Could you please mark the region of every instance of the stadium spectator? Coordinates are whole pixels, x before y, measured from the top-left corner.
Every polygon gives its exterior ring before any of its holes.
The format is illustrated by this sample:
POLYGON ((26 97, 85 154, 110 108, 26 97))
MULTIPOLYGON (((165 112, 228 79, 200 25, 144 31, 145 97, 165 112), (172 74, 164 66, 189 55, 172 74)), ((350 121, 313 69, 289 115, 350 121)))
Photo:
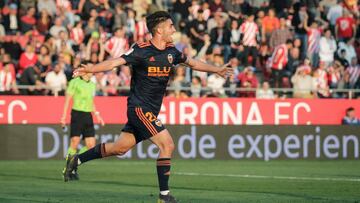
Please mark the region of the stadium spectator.
POLYGON ((312 91, 313 93, 313 80, 311 76, 309 74, 311 70, 312 69, 309 69, 304 66, 300 66, 296 71, 294 75, 292 76, 291 81, 293 85, 293 97, 296 98, 313 98, 312 91))
POLYGON ((262 41, 264 42, 268 42, 273 31, 279 28, 280 26, 280 22, 278 18, 276 17, 275 10, 273 9, 269 9, 268 14, 268 15, 263 18, 262 21, 262 32, 261 30, 262 36, 262 41))
POLYGON ((297 68, 301 65, 302 61, 300 59, 300 52, 299 48, 295 47, 293 47, 290 51, 290 53, 288 58, 288 62, 286 68, 284 72, 284 76, 288 78, 288 80, 290 80, 292 75, 295 73, 297 68))
POLYGON ((320 48, 319 53, 320 61, 322 61, 324 62, 326 67, 329 67, 332 63, 334 60, 334 55, 337 49, 336 41, 335 40, 332 36, 331 31, 330 29, 326 29, 324 32, 324 36, 321 37, 319 46, 320 48))
POLYGON ((57 11, 57 9, 56 5, 55 0, 38 0, 37 5, 37 9, 39 12, 40 10, 42 14, 44 10, 45 12, 46 10, 46 14, 47 12, 51 17, 52 15, 52 17, 56 15, 57 11))
POLYGON ((231 41, 230 43, 231 34, 230 30, 226 27, 225 26, 225 22, 222 20, 221 19, 218 23, 217 27, 212 29, 210 33, 211 41, 212 45, 214 46, 218 46, 221 48, 223 56, 224 56, 224 60, 226 63, 230 59, 231 49, 231 41))
POLYGON ((174 88, 175 96, 178 98, 180 96, 180 92, 183 86, 184 87, 189 87, 189 83, 186 79, 186 76, 185 67, 181 66, 177 68, 176 67, 176 72, 173 81, 172 81, 170 86, 174 88))
POLYGON ((224 85, 226 81, 225 80, 225 79, 221 77, 216 74, 212 74, 208 77, 207 82, 207 87, 209 87, 211 92, 207 95, 210 97, 224 97, 225 95, 224 85))
POLYGON ((103 79, 106 87, 104 93, 105 96, 117 96, 118 94, 118 92, 117 87, 120 85, 121 81, 120 77, 118 76, 117 71, 118 70, 114 69, 107 73, 106 73, 102 79, 103 79))
POLYGON ((185 26, 180 24, 184 24, 185 19, 186 20, 190 13, 189 14, 189 9, 191 5, 191 2, 188 0, 176 0, 174 3, 173 8, 174 8, 173 12, 174 18, 174 23, 178 31, 180 28, 181 27, 185 26))
POLYGON ((47 10, 43 9, 44 10, 41 10, 39 19, 37 20, 36 27, 37 31, 44 35, 48 34, 50 27, 52 19, 47 10))
POLYGON ((32 29, 36 24, 35 13, 36 11, 34 7, 30 7, 27 12, 26 15, 22 16, 20 20, 20 25, 21 31, 22 33, 26 33, 32 29))
POLYGON ((284 70, 288 62, 288 53, 291 48, 292 48, 293 44, 292 40, 287 40, 286 44, 282 44, 276 47, 271 57, 270 62, 272 81, 272 86, 277 88, 281 87, 282 79, 284 75, 284 70))
POLYGON ((55 20, 55 21, 54 25, 50 28, 49 32, 51 35, 51 36, 56 38, 58 37, 60 32, 63 31, 63 32, 67 32, 67 29, 63 26, 63 22, 61 18, 59 17, 58 16, 55 20))
POLYGON ((252 66, 256 67, 256 62, 258 51, 257 52, 259 37, 260 39, 260 34, 259 29, 257 25, 254 21, 255 15, 251 14, 244 23, 240 26, 241 40, 243 47, 244 45, 243 62, 245 66, 249 65, 248 60, 249 53, 251 55, 252 59, 252 66))
POLYGON ((344 69, 346 69, 341 65, 339 63, 335 62, 333 66, 328 68, 328 79, 329 87, 335 89, 337 88, 340 81, 344 73, 344 69))
POLYGON ((335 30, 337 19, 343 15, 343 7, 341 5, 336 2, 335 4, 330 5, 327 15, 327 19, 330 23, 330 26, 331 30, 335 30))
POLYGON ((317 68, 319 60, 320 42, 321 36, 324 29, 328 27, 328 25, 326 22, 322 22, 323 24, 320 28, 317 20, 312 20, 310 28, 308 25, 308 17, 309 16, 305 15, 304 28, 307 32, 308 38, 308 43, 307 56, 310 60, 312 65, 317 68))
POLYGON ((224 86, 224 87, 228 89, 225 92, 226 96, 234 98, 232 97, 238 97, 238 92, 236 88, 238 88, 239 85, 238 84, 237 80, 235 76, 235 74, 234 74, 232 75, 226 79, 224 86))
POLYGON ((203 11, 199 9, 197 19, 193 20, 190 26, 189 25, 190 33, 191 43, 194 48, 198 51, 203 47, 204 43, 204 35, 207 29, 207 23, 204 19, 202 13, 203 15, 203 11))
POLYGON ((115 7, 115 11, 113 11, 113 24, 112 29, 115 30, 117 28, 123 27, 126 23, 126 19, 127 17, 122 5, 119 3, 117 3, 115 7))
POLYGON ((314 92, 316 92, 316 96, 320 98, 325 98, 330 97, 330 93, 328 83, 329 83, 328 78, 328 74, 326 70, 326 66, 325 62, 321 61, 319 64, 319 67, 313 73, 313 84, 314 92))
POLYGON ((191 89, 191 96, 195 98, 199 98, 201 95, 202 84, 201 83, 201 78, 199 76, 195 76, 192 78, 191 87, 190 85, 191 89))
POLYGON ((20 85, 25 85, 29 86, 29 87, 21 89, 21 91, 20 91, 22 95, 42 95, 43 93, 43 89, 41 88, 45 85, 44 84, 41 80, 41 73, 40 69, 36 66, 31 66, 27 68, 26 68, 21 75, 21 78, 19 79, 20 83, 20 85))
POLYGON ((279 21, 279 27, 274 29, 274 30, 271 34, 270 38, 269 45, 272 50, 276 47, 282 44, 286 43, 287 40, 292 39, 293 39, 293 35, 290 31, 286 24, 286 19, 283 17, 281 17, 279 21))
POLYGON ((58 63, 53 66, 53 70, 49 72, 46 76, 45 80, 45 84, 50 88, 50 94, 53 95, 57 96, 60 95, 64 95, 66 86, 67 84, 67 80, 66 76, 62 70, 61 71, 61 67, 58 63))
MULTIPOLYGON (((345 42, 340 42, 339 45, 338 50, 338 54, 345 59, 346 59, 347 63, 350 64, 353 57, 356 57, 356 52, 354 46, 354 39, 346 39, 345 42)), ((347 67, 346 65, 345 67, 347 67)))
POLYGON ((213 13, 217 11, 221 11, 223 12, 225 11, 225 7, 221 0, 210 0, 209 5, 210 11, 213 13))
POLYGON ((239 0, 226 0, 224 6, 225 6, 225 10, 228 12, 229 16, 232 20, 238 21, 240 18, 242 14, 241 9, 241 1, 239 0))
POLYGON ((351 64, 346 70, 348 72, 349 76, 349 88, 354 89, 360 89, 360 65, 356 57, 353 57, 351 64))
POLYGON ((3 61, 0 65, 0 95, 4 95, 19 94, 19 90, 17 88, 15 74, 15 69, 13 65, 13 64, 10 63, 10 56, 8 55, 4 57, 3 61))
POLYGON ((351 18, 350 12, 349 14, 348 10, 344 9, 343 16, 336 19, 335 35, 337 40, 342 41, 347 41, 352 38, 355 38, 356 32, 356 22, 352 16, 351 18))
MULTIPOLYGON (((253 67, 246 67, 243 72, 241 72, 238 76, 239 86, 242 88, 257 88, 258 84, 258 80, 255 74, 254 75, 255 68, 253 67)), ((241 97, 255 97, 255 92, 253 91, 241 91, 239 95, 241 97)))
POLYGON ((125 28, 117 28, 114 33, 114 36, 105 43, 105 50, 109 53, 111 57, 116 58, 122 55, 128 48, 128 42, 125 36, 125 28))
POLYGON ((3 14, 3 24, 5 28, 7 34, 14 35, 20 30, 20 20, 18 16, 18 10, 17 12, 18 7, 17 4, 13 3, 9 5, 9 11, 3 14))
POLYGON ((350 107, 346 109, 346 114, 344 118, 342 120, 342 124, 345 125, 360 125, 360 119, 358 118, 356 118, 356 113, 354 108, 352 107, 350 107))
POLYGON ((263 81, 261 88, 257 89, 256 94, 256 98, 259 99, 274 99, 275 97, 274 92, 270 89, 270 85, 269 82, 265 81, 264 83, 263 81))
POLYGON ((30 66, 34 66, 37 63, 38 59, 36 54, 35 53, 34 47, 30 44, 28 44, 27 46, 26 44, 25 52, 22 53, 19 60, 19 66, 18 73, 21 74, 26 68, 30 66))
POLYGON ((301 59, 303 59, 306 57, 307 53, 307 43, 308 39, 307 37, 307 33, 304 27, 305 21, 305 20, 309 18, 305 17, 308 16, 306 8, 306 4, 301 3, 297 3, 295 4, 294 5, 294 11, 295 11, 294 15, 292 19, 292 25, 295 29, 295 37, 301 40, 301 59))

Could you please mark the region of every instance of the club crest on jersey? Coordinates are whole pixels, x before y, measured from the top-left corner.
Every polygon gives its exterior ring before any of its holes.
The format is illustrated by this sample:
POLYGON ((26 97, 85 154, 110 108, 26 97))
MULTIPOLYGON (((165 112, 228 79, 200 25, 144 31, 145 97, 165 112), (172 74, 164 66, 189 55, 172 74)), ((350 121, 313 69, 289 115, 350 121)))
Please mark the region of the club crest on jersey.
POLYGON ((170 54, 168 54, 167 59, 168 57, 168 61, 171 65, 173 62, 173 56, 170 54))
POLYGON ((158 119, 155 121, 155 124, 159 127, 163 126, 162 125, 161 121, 158 119))

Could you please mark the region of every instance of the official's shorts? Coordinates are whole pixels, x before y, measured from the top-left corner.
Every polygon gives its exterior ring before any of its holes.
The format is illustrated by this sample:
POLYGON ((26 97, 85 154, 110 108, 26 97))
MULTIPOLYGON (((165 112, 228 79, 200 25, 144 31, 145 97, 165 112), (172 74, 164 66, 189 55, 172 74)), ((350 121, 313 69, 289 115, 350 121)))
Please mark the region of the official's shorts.
POLYGON ((89 137, 93 137, 95 136, 95 132, 92 115, 91 112, 85 112, 73 110, 71 112, 71 130, 70 137, 78 136, 82 135, 83 137, 84 138, 89 137))
POLYGON ((136 143, 138 143, 142 141, 150 138, 154 136, 166 128, 164 126, 161 122, 154 114, 152 111, 146 108, 138 107, 134 107, 136 108, 129 108, 127 109, 127 113, 128 121, 122 130, 124 132, 126 132, 131 133, 135 135, 136 143))

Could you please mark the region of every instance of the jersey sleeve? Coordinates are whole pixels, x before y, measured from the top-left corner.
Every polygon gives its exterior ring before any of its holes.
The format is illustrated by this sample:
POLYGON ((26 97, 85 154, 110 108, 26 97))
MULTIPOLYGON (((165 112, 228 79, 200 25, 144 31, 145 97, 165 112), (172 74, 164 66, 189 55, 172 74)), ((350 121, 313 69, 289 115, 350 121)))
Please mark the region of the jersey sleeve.
POLYGON ((125 60, 128 65, 136 65, 140 64, 142 59, 140 51, 140 49, 137 44, 135 44, 124 54, 121 57, 125 60))
POLYGON ((184 54, 176 49, 177 48, 173 48, 175 49, 175 54, 174 65, 180 64, 181 63, 185 63, 187 59, 188 58, 184 55, 186 54, 184 54))
POLYGON ((74 79, 70 81, 68 86, 67 89, 66 93, 69 95, 71 95, 71 96, 75 94, 76 87, 74 86, 76 86, 75 83, 75 79, 74 79))

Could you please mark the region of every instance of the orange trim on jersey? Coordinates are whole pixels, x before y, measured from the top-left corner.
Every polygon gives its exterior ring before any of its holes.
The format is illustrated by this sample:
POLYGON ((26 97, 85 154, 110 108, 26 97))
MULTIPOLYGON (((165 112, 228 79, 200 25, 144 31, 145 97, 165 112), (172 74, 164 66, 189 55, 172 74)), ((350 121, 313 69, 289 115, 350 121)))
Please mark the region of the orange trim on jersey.
POLYGON ((172 43, 168 43, 167 42, 166 47, 174 47, 176 46, 172 43))
POLYGON ((141 112, 143 112, 139 109, 141 108, 135 108, 136 113, 138 117, 143 123, 145 126, 149 131, 152 135, 153 136, 157 134, 157 132, 154 126, 152 126, 152 125, 141 112))
POLYGON ((144 42, 142 43, 138 43, 139 48, 143 48, 151 45, 151 43, 149 42, 144 42))

